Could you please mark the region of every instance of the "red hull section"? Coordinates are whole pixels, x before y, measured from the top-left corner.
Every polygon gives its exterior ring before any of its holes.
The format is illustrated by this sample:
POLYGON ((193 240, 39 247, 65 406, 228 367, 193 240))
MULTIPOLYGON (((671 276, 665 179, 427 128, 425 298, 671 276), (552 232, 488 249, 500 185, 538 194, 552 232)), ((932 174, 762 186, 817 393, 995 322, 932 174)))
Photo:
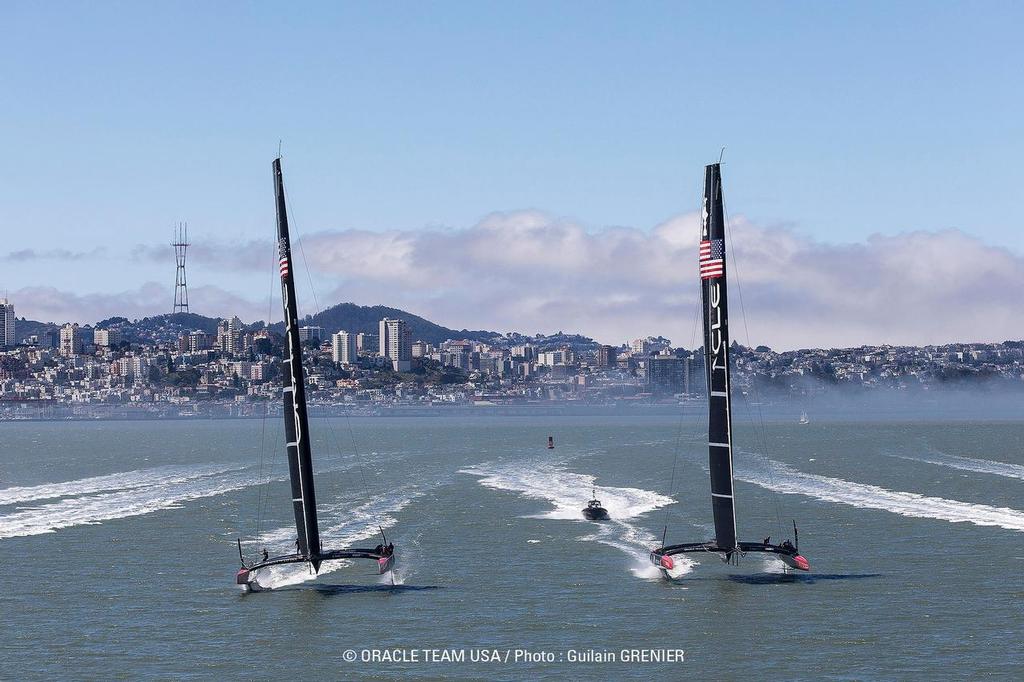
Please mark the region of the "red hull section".
POLYGON ((243 585, 248 584, 250 572, 248 569, 242 568, 236 574, 236 584, 243 585))
POLYGON ((674 567, 674 561, 671 556, 665 556, 660 557, 660 563, 661 567, 667 570, 672 570, 674 567))
POLYGON ((801 555, 796 554, 791 556, 785 555, 781 555, 780 557, 785 564, 791 568, 804 571, 810 571, 809 561, 801 555))

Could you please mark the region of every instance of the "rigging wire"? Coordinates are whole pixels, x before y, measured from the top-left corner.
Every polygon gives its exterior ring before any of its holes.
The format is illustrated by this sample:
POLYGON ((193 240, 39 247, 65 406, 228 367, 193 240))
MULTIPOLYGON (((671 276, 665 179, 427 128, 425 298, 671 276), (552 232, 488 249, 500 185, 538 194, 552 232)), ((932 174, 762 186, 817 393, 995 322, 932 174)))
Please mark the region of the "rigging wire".
MULTIPOLYGON (((257 545, 261 544, 262 536, 262 517, 265 505, 269 502, 269 487, 276 458, 274 454, 277 450, 272 451, 271 458, 267 471, 267 479, 263 482, 263 474, 266 445, 266 428, 270 410, 270 401, 267 400, 261 422, 261 439, 259 465, 257 480, 257 490, 258 494, 256 524, 256 539, 257 545)), ((275 267, 270 267, 271 274, 267 300, 268 300, 267 326, 269 331, 270 322, 273 306, 273 295, 278 272, 275 267)), ((274 241, 272 248, 272 256, 271 261, 277 265, 277 245, 274 241)))
MULTIPOLYGON (((673 461, 668 496, 672 497, 675 492, 675 482, 682 446, 683 430, 686 412, 685 403, 680 407, 679 419, 673 456, 673 461)), ((698 282, 694 309, 693 320, 691 328, 690 347, 696 349, 696 334, 702 308, 702 295, 701 286, 698 282)), ((674 513, 679 513, 678 509, 673 510, 673 505, 668 505, 665 510, 663 521, 663 527, 662 546, 674 513)), ((705 419, 706 414, 701 417, 699 413, 689 440, 691 442, 698 438, 701 427, 706 423, 705 419)), ((698 242, 700 236, 698 231, 698 242)))
MULTIPOLYGON (((681 451, 685 417, 685 404, 680 408, 673 459, 668 496, 672 497, 675 492, 675 480, 681 451)), ((700 293, 698 293, 697 303, 694 307, 694 313, 690 345, 695 344, 697 323, 701 309, 700 293)), ((673 514, 672 505, 668 505, 665 510, 664 519, 664 530, 662 540, 662 546, 664 546, 664 539, 673 514)), ((690 439, 691 442, 696 436, 703 419, 697 418, 695 429, 690 439)))
MULTIPOLYGON (((735 281, 740 304, 740 309, 748 350, 751 346, 751 343, 740 278, 738 261, 736 257, 734 241, 732 237, 731 219, 723 196, 723 210, 725 214, 725 229, 727 233, 727 241, 734 272, 733 282, 735 281)), ((766 459, 770 459, 766 427, 762 408, 762 404, 756 383, 752 378, 750 385, 757 411, 760 438, 766 459)), ((781 506, 779 495, 776 491, 773 468, 769 463, 767 468, 776 515, 777 531, 781 537, 783 533, 781 518, 781 506)), ((752 422, 751 405, 744 405, 752 422)))
MULTIPOLYGON (((322 312, 305 253, 301 235, 296 227, 298 222, 295 218, 294 205, 291 212, 293 218, 291 227, 299 249, 311 294, 313 298, 315 311, 313 318, 322 312)), ((359 472, 364 496, 369 503, 370 497, 363 459, 360 455, 349 413, 347 409, 343 414, 350 436, 356 467, 359 472)), ((325 418, 334 445, 340 461, 342 454, 342 450, 329 416, 325 418)), ((371 504, 372 514, 375 522, 380 528, 381 520, 379 512, 371 504)), ((289 193, 285 186, 284 190, 287 199, 289 193)))

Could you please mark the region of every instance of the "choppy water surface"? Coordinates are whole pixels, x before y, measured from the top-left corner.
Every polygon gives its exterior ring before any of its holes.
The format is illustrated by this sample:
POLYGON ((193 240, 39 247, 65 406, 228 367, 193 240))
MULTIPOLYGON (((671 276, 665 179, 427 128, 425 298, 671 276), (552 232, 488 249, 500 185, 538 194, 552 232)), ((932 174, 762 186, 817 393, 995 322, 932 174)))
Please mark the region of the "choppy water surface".
POLYGON ((789 537, 791 518, 800 524, 800 545, 814 572, 786 577, 775 560, 748 556, 737 569, 708 556, 679 562, 674 581, 665 581, 645 558, 666 529, 669 543, 711 538, 706 459, 699 420, 691 417, 446 417, 313 420, 318 497, 324 547, 379 543, 379 526, 398 547, 398 585, 372 574, 370 564, 327 563, 318 578, 301 567, 282 568, 260 580, 279 589, 245 596, 232 585, 239 536, 247 553, 287 551, 294 542, 279 425, 257 421, 5 423, 0 451, 0 678, 87 677, 242 679, 307 675, 330 679, 373 677, 497 679, 574 675, 621 679, 667 674, 832 679, 887 677, 914 679, 991 675, 1014 678, 1024 664, 1019 642, 1024 620, 1024 421, 850 421, 816 414, 806 427, 782 418, 760 426, 736 424, 736 472, 741 538, 789 537), (569 662, 569 652, 615 652, 625 649, 684 650, 685 662, 569 662), (519 649, 553 654, 555 660, 427 662, 422 648, 484 653, 519 649), (609 523, 586 523, 579 512, 594 490, 613 516, 609 523), (346 651, 388 650, 402 662, 346 662, 346 651))

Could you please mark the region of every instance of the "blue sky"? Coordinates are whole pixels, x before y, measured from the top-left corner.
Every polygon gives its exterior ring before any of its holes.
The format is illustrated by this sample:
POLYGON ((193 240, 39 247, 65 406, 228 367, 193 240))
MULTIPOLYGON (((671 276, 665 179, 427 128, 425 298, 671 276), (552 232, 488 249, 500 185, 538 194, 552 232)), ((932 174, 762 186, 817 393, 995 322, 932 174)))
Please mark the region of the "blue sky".
MULTIPOLYGON (((534 210, 575 223, 591 235, 619 225, 647 232, 697 206, 703 165, 726 146, 726 190, 730 212, 764 228, 783 227, 810 241, 839 245, 863 244, 870 236, 955 229, 1016 257, 1024 253, 1020 215, 1024 140, 1021 27, 1024 6, 1012 3, 580 3, 306 3, 47 3, 7 2, 0 5, 0 93, 5 164, 0 190, 0 291, 45 286, 79 294, 113 295, 173 280, 173 265, 138 257, 138 248, 165 245, 176 220, 189 220, 194 241, 226 245, 263 239, 273 229, 269 163, 282 139, 295 222, 304 233, 470 230, 492 212, 534 210)), ((201 268, 189 280, 247 300, 265 297, 265 278, 244 267, 201 268)), ((372 287, 331 272, 322 289, 345 297, 345 283, 373 304, 372 287)), ((454 326, 478 326, 469 310, 443 321, 454 326)), ((32 297, 26 294, 18 313, 33 316, 32 297)), ((507 319, 507 329, 533 322, 507 319)))

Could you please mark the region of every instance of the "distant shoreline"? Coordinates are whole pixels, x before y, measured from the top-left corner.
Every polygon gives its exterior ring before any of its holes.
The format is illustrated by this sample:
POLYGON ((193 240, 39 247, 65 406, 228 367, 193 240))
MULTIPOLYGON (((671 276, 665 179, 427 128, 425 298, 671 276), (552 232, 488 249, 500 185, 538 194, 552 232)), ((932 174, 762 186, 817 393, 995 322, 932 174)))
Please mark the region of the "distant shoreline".
MULTIPOLYGON (((956 389, 947 391, 897 392, 806 398, 775 397, 758 402, 734 401, 734 418, 738 427, 759 419, 774 423, 797 422, 802 412, 808 412, 811 427, 816 423, 863 421, 1024 421, 1024 403, 1017 392, 990 392, 956 389)), ((485 417, 521 418, 598 417, 629 417, 634 418, 676 416, 686 420, 704 419, 707 401, 696 399, 678 403, 644 404, 629 403, 598 404, 544 403, 512 405, 490 404, 363 406, 351 408, 311 405, 308 412, 311 419, 340 418, 421 418, 444 417, 474 418, 485 417)), ((58 404, 38 405, 0 406, 0 423, 8 424, 21 422, 200 421, 281 418, 280 406, 274 403, 266 414, 255 413, 249 404, 242 406, 225 403, 196 404, 189 406, 190 413, 168 406, 164 410, 126 405, 78 405, 58 404)))

